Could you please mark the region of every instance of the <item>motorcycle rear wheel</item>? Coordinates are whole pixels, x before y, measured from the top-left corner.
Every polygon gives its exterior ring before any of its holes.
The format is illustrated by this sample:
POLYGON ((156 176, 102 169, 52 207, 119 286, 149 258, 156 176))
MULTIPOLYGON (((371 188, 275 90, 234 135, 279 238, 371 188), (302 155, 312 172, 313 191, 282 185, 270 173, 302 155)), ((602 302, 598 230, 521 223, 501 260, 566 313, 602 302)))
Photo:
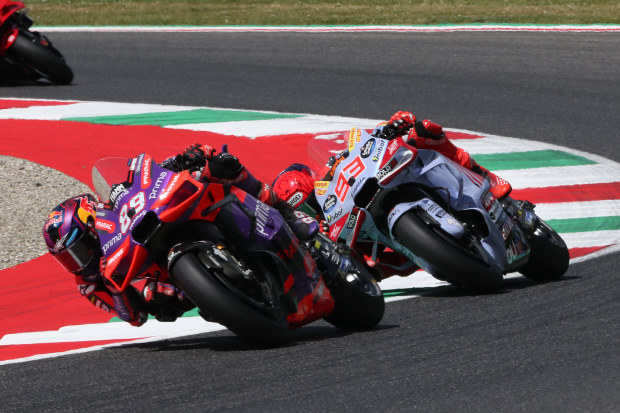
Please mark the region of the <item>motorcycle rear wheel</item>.
POLYGON ((454 242, 449 242, 447 238, 438 235, 432 227, 426 224, 412 212, 407 212, 396 223, 393 228, 393 232, 401 244, 411 251, 416 255, 421 257, 437 270, 440 274, 432 274, 437 278, 444 280, 452 284, 461 286, 481 292, 495 292, 501 289, 503 284, 503 275, 499 269, 493 268, 481 261, 475 259, 470 251, 454 242))
POLYGON ((20 31, 15 41, 7 52, 8 56, 14 65, 25 67, 28 72, 30 77, 37 78, 43 77, 56 84, 62 85, 66 85, 72 82, 74 75, 72 71, 61 54, 43 37, 38 37, 31 33, 24 33, 20 31))
POLYGON ((354 258, 349 256, 351 266, 346 276, 334 287, 330 289, 335 302, 334 310, 324 319, 329 323, 343 330, 367 330, 376 326, 383 317, 385 309, 385 302, 382 291, 373 276, 354 258))
POLYGON ((547 224, 543 220, 539 219, 534 232, 529 236, 531 250, 528 262, 518 271, 527 278, 539 282, 546 282, 556 280, 563 276, 569 266, 570 259, 568 249, 563 239, 547 224))
POLYGON ((183 254, 175 260, 170 272, 175 283, 183 290, 199 309, 202 316, 207 316, 209 321, 214 321, 223 325, 243 339, 250 342, 263 345, 273 345, 282 341, 287 337, 289 330, 284 311, 278 297, 277 291, 270 287, 265 301, 261 302, 261 298, 251 297, 246 292, 238 288, 231 282, 226 280, 224 276, 207 267, 199 257, 199 252, 193 250, 183 254))

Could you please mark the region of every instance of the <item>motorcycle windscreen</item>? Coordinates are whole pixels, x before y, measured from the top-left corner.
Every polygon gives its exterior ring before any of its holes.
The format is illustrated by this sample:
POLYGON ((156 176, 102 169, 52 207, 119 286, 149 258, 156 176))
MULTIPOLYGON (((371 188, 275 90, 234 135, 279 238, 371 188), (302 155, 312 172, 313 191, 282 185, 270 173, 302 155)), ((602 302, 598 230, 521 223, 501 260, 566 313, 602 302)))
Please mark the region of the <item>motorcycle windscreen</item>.
POLYGON ((120 157, 112 157, 102 159, 96 162, 92 170, 92 181, 95 192, 101 202, 107 202, 111 191, 112 185, 127 181, 128 173, 128 169, 131 159, 120 157))
POLYGON ((347 149, 347 140, 348 132, 344 132, 340 138, 340 136, 335 139, 330 135, 330 140, 320 136, 315 137, 309 141, 307 147, 309 158, 309 167, 320 177, 324 176, 329 169, 326 165, 331 156, 336 156, 347 149))

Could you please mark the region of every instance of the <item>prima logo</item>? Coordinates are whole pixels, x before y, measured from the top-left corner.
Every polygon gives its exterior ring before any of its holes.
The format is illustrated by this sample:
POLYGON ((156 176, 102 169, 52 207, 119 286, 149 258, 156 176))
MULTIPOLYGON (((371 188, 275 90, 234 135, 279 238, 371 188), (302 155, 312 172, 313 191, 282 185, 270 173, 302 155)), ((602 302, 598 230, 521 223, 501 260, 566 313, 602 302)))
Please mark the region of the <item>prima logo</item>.
POLYGON ((109 241, 102 245, 102 249, 104 253, 104 254, 112 247, 118 242, 122 240, 122 235, 121 233, 117 233, 114 237, 112 237, 109 241))
POLYGON ((256 218, 256 227, 257 231, 263 235, 267 236, 271 235, 265 232, 265 228, 269 220, 269 207, 265 204, 261 202, 257 202, 255 210, 256 218))
POLYGON ((156 199, 157 197, 157 192, 161 186, 165 177, 166 177, 167 173, 168 172, 161 172, 159 177, 157 179, 154 186, 149 195, 149 199, 156 199))

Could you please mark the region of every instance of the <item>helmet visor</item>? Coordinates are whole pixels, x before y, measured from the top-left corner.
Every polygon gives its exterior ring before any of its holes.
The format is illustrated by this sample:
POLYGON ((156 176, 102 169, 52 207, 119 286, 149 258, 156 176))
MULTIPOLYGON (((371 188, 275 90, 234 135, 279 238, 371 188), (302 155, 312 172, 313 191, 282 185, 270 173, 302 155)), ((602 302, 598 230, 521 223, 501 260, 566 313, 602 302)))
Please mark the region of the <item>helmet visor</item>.
POLYGON ((79 238, 73 242, 61 252, 54 254, 54 256, 61 265, 68 271, 72 273, 77 274, 82 271, 95 259, 99 256, 98 249, 100 248, 98 239, 91 234, 90 231, 85 231, 79 238))

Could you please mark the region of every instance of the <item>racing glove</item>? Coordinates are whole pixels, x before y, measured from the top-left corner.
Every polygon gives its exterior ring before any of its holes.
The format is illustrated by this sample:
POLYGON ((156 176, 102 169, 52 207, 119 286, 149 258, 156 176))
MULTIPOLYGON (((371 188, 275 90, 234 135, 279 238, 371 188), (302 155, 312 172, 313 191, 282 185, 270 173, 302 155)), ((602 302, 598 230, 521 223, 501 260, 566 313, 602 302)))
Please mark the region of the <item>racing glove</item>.
POLYGON ((205 174, 211 178, 229 180, 235 180, 242 172, 244 168, 237 157, 227 152, 223 152, 208 158, 208 165, 205 169, 205 174))
POLYGON ((416 122, 416 117, 410 112, 402 111, 398 111, 389 119, 388 123, 394 130, 397 136, 404 135, 413 127, 416 122))
POLYGON ((421 121, 415 121, 414 127, 409 133, 408 139, 416 137, 438 140, 443 138, 445 135, 442 126, 427 119, 421 121))
POLYGON ((207 160, 213 156, 215 149, 206 145, 194 144, 185 149, 183 153, 167 159, 162 162, 161 166, 174 172, 180 172, 184 170, 191 172, 198 171, 205 167, 207 160))

